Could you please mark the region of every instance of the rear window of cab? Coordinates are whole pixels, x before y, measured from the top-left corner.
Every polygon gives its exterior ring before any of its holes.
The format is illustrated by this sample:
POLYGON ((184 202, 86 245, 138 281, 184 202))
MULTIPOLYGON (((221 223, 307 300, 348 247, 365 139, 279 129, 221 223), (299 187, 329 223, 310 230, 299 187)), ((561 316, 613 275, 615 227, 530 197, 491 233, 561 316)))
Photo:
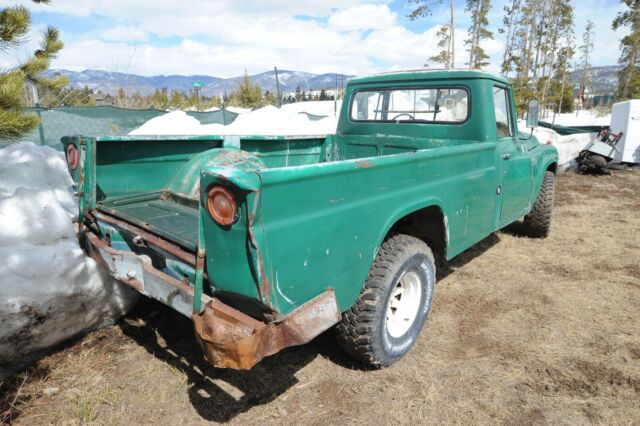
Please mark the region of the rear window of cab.
POLYGON ((462 123, 466 121, 469 115, 469 93, 467 89, 462 87, 419 87, 415 88, 392 88, 359 90, 351 97, 350 116, 351 121, 366 122, 433 123, 462 123))

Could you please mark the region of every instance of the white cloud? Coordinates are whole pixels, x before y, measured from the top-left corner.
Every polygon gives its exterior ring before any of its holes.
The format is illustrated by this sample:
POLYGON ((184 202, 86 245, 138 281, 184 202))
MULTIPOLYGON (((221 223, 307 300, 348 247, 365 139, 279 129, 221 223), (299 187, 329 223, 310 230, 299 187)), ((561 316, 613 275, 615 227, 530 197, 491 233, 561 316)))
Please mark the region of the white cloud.
MULTIPOLYGON (((45 7, 25 0, 23 4, 35 11, 46 11, 81 19, 91 20, 98 16, 103 22, 114 22, 113 27, 102 31, 75 32, 63 27, 66 46, 52 66, 77 70, 95 67, 149 75, 162 73, 207 74, 224 77, 240 74, 245 68, 252 72, 260 72, 274 67, 315 72, 339 72, 361 74, 391 69, 421 67, 437 50, 436 29, 448 19, 445 9, 420 22, 426 27, 421 31, 409 30, 401 20, 405 10, 391 11, 388 0, 310 0, 302 1, 280 0, 245 0, 241 2, 229 0, 195 0, 182 4, 166 0, 55 0, 45 7), (157 41, 164 39, 179 42, 169 46, 157 41)), ((618 41, 622 36, 611 31, 609 24, 619 6, 610 6, 611 0, 583 0, 576 7, 577 34, 581 33, 586 17, 603 16, 606 24, 596 26, 596 44, 592 63, 600 65, 615 63, 618 55, 618 41)), ((493 28, 496 39, 483 42, 483 46, 492 59, 490 70, 496 70, 502 56, 503 43, 501 35, 493 28)), ((456 65, 463 68, 468 55, 463 44, 466 30, 456 29, 456 65)), ((504 0, 495 0, 490 20, 495 27, 500 25, 504 0)), ((462 29, 468 26, 468 13, 459 12, 457 22, 462 29)), ((15 0, 0 0, 0 4, 10 3, 15 0)), ((0 66, 6 62, 0 52, 0 66)))
MULTIPOLYGON (((124 7, 124 0, 98 1, 73 9, 78 14, 116 15, 119 22, 133 22, 127 26, 121 25, 99 34, 101 41, 94 38, 80 38, 68 43, 52 66, 77 70, 96 67, 112 70, 116 63, 120 69, 143 74, 171 73, 188 74, 209 74, 225 77, 239 74, 245 68, 258 72, 277 66, 282 69, 302 70, 319 73, 326 72, 340 72, 360 74, 396 67, 415 67, 423 64, 435 46, 435 28, 420 34, 409 31, 398 23, 397 16, 384 4, 360 4, 355 0, 313 0, 303 3, 278 0, 267 9, 257 1, 250 2, 255 8, 248 7, 243 3, 242 9, 235 3, 218 1, 196 2, 188 7, 178 8, 173 3, 169 6, 143 1, 124 7), (135 50, 127 49, 124 42, 143 39, 149 32, 161 36, 180 36, 184 40, 175 46, 160 46, 149 43, 136 43, 135 50), (294 16, 303 12, 307 15, 325 15, 327 23, 317 19, 299 19, 294 16)), ((65 10, 71 10, 68 0, 58 0, 54 3, 65 10)))
POLYGON ((328 22, 330 28, 342 31, 364 30, 375 29, 382 29, 390 27, 394 25, 396 21, 397 15, 389 9, 388 5, 383 5, 365 4, 338 11, 332 14, 329 18, 328 22))
POLYGON ((123 42, 148 41, 149 36, 145 30, 138 26, 117 26, 103 31, 99 34, 102 39, 110 41, 123 42))
POLYGON ((273 40, 285 41, 286 32, 273 31, 268 40, 257 40, 253 43, 239 43, 235 45, 212 44, 186 39, 177 45, 166 47, 154 46, 147 43, 139 44, 132 48, 125 43, 114 43, 97 40, 85 40, 68 44, 52 66, 80 71, 87 68, 100 68, 142 74, 209 74, 223 77, 237 75, 247 68, 250 73, 271 69, 275 65, 282 69, 302 70, 319 73, 340 72, 359 74, 381 71, 392 68, 413 68, 422 66, 427 57, 438 53, 435 41, 436 26, 419 35, 402 27, 396 25, 385 29, 375 30, 366 36, 361 33, 334 33, 320 26, 314 27, 319 34, 305 34, 304 28, 294 29, 295 39, 283 46, 273 40))

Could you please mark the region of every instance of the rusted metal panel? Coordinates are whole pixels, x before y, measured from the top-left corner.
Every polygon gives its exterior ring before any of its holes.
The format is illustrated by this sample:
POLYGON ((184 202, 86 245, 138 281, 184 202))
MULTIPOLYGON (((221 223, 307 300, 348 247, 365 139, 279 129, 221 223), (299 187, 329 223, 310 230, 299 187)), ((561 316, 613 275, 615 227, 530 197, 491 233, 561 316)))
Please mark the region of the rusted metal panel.
POLYGON ((207 360, 216 367, 248 370, 265 357, 273 354, 285 348, 306 343, 338 322, 341 317, 333 290, 329 289, 292 312, 280 321, 266 324, 256 320, 226 305, 214 298, 206 305, 203 312, 193 316, 197 339, 201 346, 207 360))
MULTIPOLYGON (((99 239, 94 233, 88 231, 84 233, 87 240, 89 254, 99 263, 115 278, 145 295, 161 302, 171 307, 186 316, 192 316, 194 307, 194 290, 188 285, 154 268, 149 257, 145 255, 137 255, 133 252, 117 250, 109 247, 107 243, 99 239)), ((208 295, 201 294, 201 310, 211 299, 208 295)))

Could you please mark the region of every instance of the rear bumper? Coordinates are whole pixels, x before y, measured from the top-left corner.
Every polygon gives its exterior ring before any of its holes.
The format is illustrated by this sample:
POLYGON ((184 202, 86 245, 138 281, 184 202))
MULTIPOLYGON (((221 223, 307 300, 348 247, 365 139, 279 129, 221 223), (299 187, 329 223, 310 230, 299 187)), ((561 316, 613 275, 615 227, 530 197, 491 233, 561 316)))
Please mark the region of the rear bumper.
POLYGON ((83 232, 87 253, 104 267, 113 277, 130 286, 142 294, 157 300, 193 319, 196 337, 202 348, 206 359, 213 365, 220 368, 249 369, 265 357, 273 354, 285 348, 306 343, 338 322, 341 318, 334 292, 330 288, 289 314, 273 322, 266 323, 255 319, 225 304, 218 299, 204 294, 200 295, 200 306, 194 306, 194 289, 186 282, 179 281, 152 266, 151 260, 148 256, 114 249, 88 229, 83 232))

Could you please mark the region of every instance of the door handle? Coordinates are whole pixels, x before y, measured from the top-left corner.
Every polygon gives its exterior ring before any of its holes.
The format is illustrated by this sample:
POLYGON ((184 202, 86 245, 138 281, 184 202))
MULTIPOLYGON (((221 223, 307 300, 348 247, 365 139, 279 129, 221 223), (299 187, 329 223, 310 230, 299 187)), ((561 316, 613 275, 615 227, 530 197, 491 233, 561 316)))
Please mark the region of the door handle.
POLYGON ((506 153, 502 154, 501 158, 504 160, 506 160, 510 159, 511 155, 510 153, 506 153))

